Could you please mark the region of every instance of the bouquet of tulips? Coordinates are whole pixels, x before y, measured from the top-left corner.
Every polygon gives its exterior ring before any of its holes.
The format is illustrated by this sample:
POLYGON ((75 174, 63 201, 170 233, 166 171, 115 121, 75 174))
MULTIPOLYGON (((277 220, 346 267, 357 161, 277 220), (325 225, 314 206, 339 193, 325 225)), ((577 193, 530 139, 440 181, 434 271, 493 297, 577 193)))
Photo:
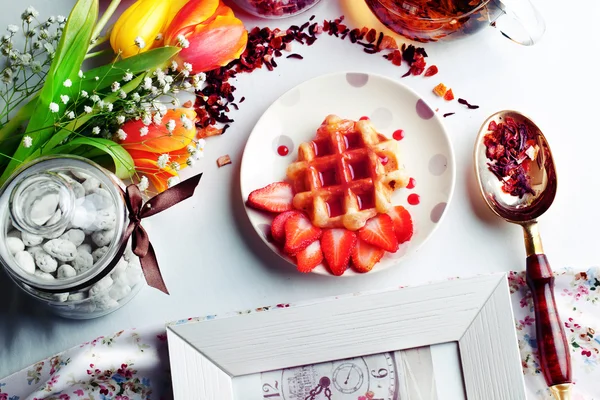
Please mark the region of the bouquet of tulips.
POLYGON ((98 15, 98 0, 78 0, 68 17, 51 17, 40 23, 37 11, 30 6, 23 14, 21 26, 9 25, 7 34, 0 39, 0 51, 5 58, 0 77, 4 84, 0 91, 0 184, 4 183, 19 165, 43 156, 58 154, 76 154, 109 166, 120 178, 136 180, 142 190, 149 190, 151 182, 157 192, 177 183, 179 170, 194 163, 202 154, 205 140, 197 138, 196 114, 193 108, 179 106, 180 93, 187 92, 193 95, 203 87, 204 72, 227 64, 241 55, 246 46, 248 36, 243 24, 221 0, 139 0, 120 15, 115 24, 104 32, 108 22, 118 7, 120 0, 112 0, 103 16, 98 15), (112 62, 89 69, 83 67, 84 60, 113 53, 112 62), (19 31, 24 36, 24 50, 17 49, 19 31))

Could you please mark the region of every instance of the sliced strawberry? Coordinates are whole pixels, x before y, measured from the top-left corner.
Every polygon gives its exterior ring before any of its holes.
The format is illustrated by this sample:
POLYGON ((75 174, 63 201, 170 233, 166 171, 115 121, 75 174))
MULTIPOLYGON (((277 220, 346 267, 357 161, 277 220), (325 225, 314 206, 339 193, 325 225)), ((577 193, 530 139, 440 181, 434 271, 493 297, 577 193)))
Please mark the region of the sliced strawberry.
POLYGON ((358 239, 355 247, 352 253, 352 262, 355 268, 359 272, 368 272, 372 270, 375 264, 377 264, 385 254, 385 250, 378 247, 372 245, 360 239, 358 239))
POLYGON ((410 213, 402 206, 397 206, 388 212, 388 214, 392 219, 397 240, 399 244, 409 241, 413 235, 413 222, 410 213))
POLYGON ((323 259, 323 255, 321 247, 319 240, 316 240, 303 250, 299 251, 297 255, 297 267, 299 272, 306 273, 311 272, 314 268, 322 263, 323 259))
POLYGON ((346 271, 353 249, 356 243, 357 238, 354 232, 344 229, 328 229, 323 232, 321 240, 322 251, 329 267, 329 268, 334 275, 340 276, 346 271))
POLYGON ((392 253, 396 252, 398 248, 398 243, 394 229, 393 222, 389 215, 384 214, 380 214, 367 221, 364 227, 358 231, 358 237, 366 242, 383 249, 392 253))
POLYGON ((295 215, 301 214, 301 211, 291 210, 291 211, 287 211, 280 214, 275 217, 272 223, 271 228, 271 233, 274 240, 278 243, 285 243, 285 222, 290 218, 295 215))
POLYGON ((294 209, 293 208, 292 204, 293 196, 292 186, 288 183, 284 182, 275 182, 261 189, 258 189, 250 193, 247 204, 251 207, 260 210, 278 213, 294 209))
POLYGON ((291 217, 286 221, 284 226, 285 232, 285 244, 284 251, 293 256, 321 237, 322 232, 320 228, 314 226, 311 222, 305 215, 300 213, 291 217))

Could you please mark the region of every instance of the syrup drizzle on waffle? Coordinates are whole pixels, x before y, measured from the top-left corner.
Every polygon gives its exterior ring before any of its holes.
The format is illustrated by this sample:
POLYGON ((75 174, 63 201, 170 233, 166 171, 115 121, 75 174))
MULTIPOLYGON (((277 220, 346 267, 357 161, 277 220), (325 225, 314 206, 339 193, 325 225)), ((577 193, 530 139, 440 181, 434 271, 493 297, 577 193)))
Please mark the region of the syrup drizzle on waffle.
POLYGON ((295 196, 293 202, 295 208, 306 211, 310 217, 314 225, 323 228, 345 228, 351 230, 357 230, 364 226, 368 219, 380 213, 386 213, 392 208, 391 196, 394 191, 407 185, 409 179, 399 161, 399 150, 397 141, 391 140, 376 132, 370 120, 353 121, 342 119, 334 115, 329 115, 317 131, 316 139, 299 145, 298 160, 288 167, 287 176, 293 183, 295 196))

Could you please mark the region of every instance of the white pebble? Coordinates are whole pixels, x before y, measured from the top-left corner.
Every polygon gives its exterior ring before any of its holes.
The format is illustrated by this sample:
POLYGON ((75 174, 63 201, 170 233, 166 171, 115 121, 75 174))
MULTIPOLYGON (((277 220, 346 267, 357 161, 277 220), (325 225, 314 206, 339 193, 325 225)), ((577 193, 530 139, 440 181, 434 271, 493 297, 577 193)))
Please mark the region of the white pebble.
POLYGON ((71 169, 70 172, 73 176, 81 180, 85 180, 89 178, 89 175, 85 173, 78 169, 71 169))
POLYGON ((55 224, 61 219, 62 215, 62 211, 59 209, 57 209, 53 216, 44 224, 47 226, 51 226, 55 224))
POLYGON ((99 247, 108 246, 106 245, 110 244, 115 235, 115 231, 116 230, 112 229, 110 230, 102 231, 98 231, 94 232, 91 236, 93 242, 99 247))
POLYGON ((82 244, 85 238, 85 235, 83 231, 78 229, 70 229, 60 236, 61 239, 64 239, 69 241, 78 246, 82 244))
POLYGON ((77 275, 75 268, 68 264, 63 264, 58 267, 57 272, 57 278, 60 279, 65 279, 73 277, 77 275))
POLYGON ((135 257, 136 259, 137 257, 133 252, 131 245, 131 239, 128 243, 123 255, 124 259, 127 261, 129 261, 135 257))
POLYGON ((36 246, 42 243, 44 239, 43 237, 38 235, 32 234, 28 232, 22 232, 21 234, 21 238, 23 242, 26 246, 36 246))
POLYGON ((114 273, 118 273, 125 272, 128 266, 128 262, 122 258, 121 258, 114 268, 112 272, 114 273))
POLYGON ((96 217, 94 223, 98 230, 108 230, 116 228, 116 215, 113 209, 108 209, 106 210, 101 210, 96 213, 96 217))
POLYGON ((114 284, 125 285, 130 285, 128 277, 126 271, 121 271, 123 272, 114 272, 110 274, 110 275, 114 282, 114 284))
POLYGON ((73 293, 68 296, 68 300, 71 301, 79 301, 83 300, 88 297, 87 296, 84 292, 80 292, 76 293, 73 293))
POLYGON ((90 193, 95 189, 99 188, 100 186, 100 182, 98 179, 91 177, 87 178, 82 184, 84 189, 86 193, 90 193))
POLYGON ((133 287, 134 286, 142 280, 142 271, 141 269, 133 268, 128 268, 126 271, 127 280, 129 285, 133 287))
POLYGON ((6 240, 6 244, 10 254, 15 255, 17 252, 22 251, 26 248, 23 242, 19 238, 15 237, 7 237, 6 240))
POLYGON ((94 264, 92 255, 88 252, 83 249, 77 250, 77 254, 73 265, 76 271, 80 274, 85 271, 91 268, 94 264))
POLYGON ((110 193, 107 189, 101 188, 96 189, 90 194, 86 196, 86 200, 90 201, 94 205, 97 210, 105 209, 113 206, 113 199, 110 193))
POLYGON ((92 253, 92 247, 91 245, 87 243, 83 243, 77 247, 78 252, 80 249, 83 250, 87 251, 88 253, 92 253))
POLYGON ((100 280, 95 284, 91 287, 89 292, 90 296, 95 296, 102 292, 106 291, 112 286, 113 282, 112 278, 109 277, 111 276, 106 276, 100 280))
POLYGON ((77 199, 83 198, 85 195, 85 190, 81 183, 69 176, 63 173, 58 174, 67 181, 71 187, 76 198, 77 199))
POLYGON ((66 229, 66 227, 65 227, 53 232, 49 233, 44 236, 44 238, 49 239, 56 239, 63 235, 66 229))
POLYGON ((54 276, 49 273, 44 272, 39 270, 36 270, 34 274, 36 276, 44 280, 55 280, 54 276))
POLYGON ((22 269, 26 272, 33 275, 36 271, 34 259, 30 253, 25 251, 20 251, 15 254, 15 260, 17 264, 22 269))
POLYGON ((117 301, 122 299, 126 297, 131 291, 131 288, 127 285, 119 284, 115 283, 110 289, 109 292, 109 296, 113 299, 117 301))
POLYGON ((41 246, 32 246, 34 247, 29 247, 25 250, 33 256, 31 257, 35 257, 36 253, 40 251, 44 251, 41 246))
POLYGON ((99 296, 93 299, 97 310, 107 310, 119 307, 119 303, 115 300, 106 294, 105 295, 99 296))
POLYGON ((35 262, 38 268, 44 272, 51 273, 56 271, 58 265, 57 261, 44 251, 40 251, 35 254, 35 262))
POLYGON ((93 259, 94 263, 95 263, 107 253, 109 248, 108 246, 104 246, 98 248, 92 252, 93 259))
POLYGON ((77 254, 77 250, 75 245, 71 242, 63 239, 54 239, 47 242, 43 245, 43 248, 47 253, 61 261, 65 262, 74 260, 77 254))
POLYGON ((12 231, 8 232, 7 237, 15 237, 21 239, 21 233, 20 231, 15 229, 16 230, 10 230, 12 231))
POLYGON ((65 302, 67 301, 69 297, 69 293, 67 292, 68 293, 63 293, 53 294, 53 299, 56 301, 61 302, 65 302))
POLYGON ((74 208, 73 215, 71 222, 71 225, 76 228, 88 229, 93 229, 92 224, 94 223, 96 216, 96 210, 94 206, 91 202, 87 201, 83 201, 83 203, 74 208))
POLYGON ((93 313, 96 309, 96 304, 93 302, 89 301, 85 301, 77 305, 73 308, 77 311, 84 313, 89 314, 93 313))
POLYGON ((55 193, 51 193, 44 196, 40 198, 35 200, 31 206, 30 213, 30 218, 32 222, 40 226, 44 225, 49 219, 53 217, 58 207, 59 203, 59 196, 55 193))

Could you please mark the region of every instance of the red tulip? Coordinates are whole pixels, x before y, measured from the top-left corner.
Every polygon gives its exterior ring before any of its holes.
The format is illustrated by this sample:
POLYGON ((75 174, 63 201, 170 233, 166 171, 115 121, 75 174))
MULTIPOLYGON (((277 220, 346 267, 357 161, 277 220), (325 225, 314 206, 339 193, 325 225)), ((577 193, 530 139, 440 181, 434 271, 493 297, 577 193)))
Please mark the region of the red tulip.
POLYGON ((246 47, 248 34, 241 20, 235 17, 233 11, 220 0, 190 0, 176 15, 166 30, 164 37, 166 45, 183 47, 176 59, 181 66, 184 62, 192 65, 192 73, 196 73, 211 70, 223 66, 240 57, 246 47))

